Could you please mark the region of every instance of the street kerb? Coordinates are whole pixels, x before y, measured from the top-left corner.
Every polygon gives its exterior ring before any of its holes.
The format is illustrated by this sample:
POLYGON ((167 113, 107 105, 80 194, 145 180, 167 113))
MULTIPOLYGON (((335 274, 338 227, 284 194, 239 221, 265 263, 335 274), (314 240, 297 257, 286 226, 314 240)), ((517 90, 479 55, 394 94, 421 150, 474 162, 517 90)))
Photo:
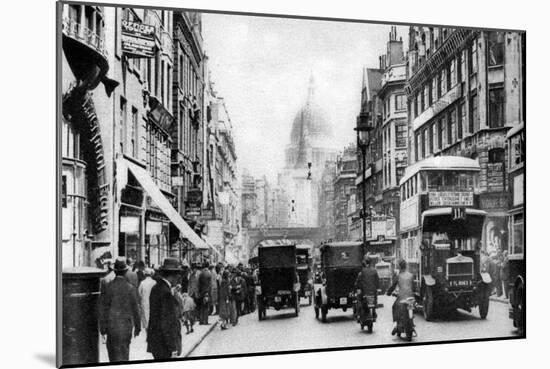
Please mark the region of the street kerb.
MULTIPOLYGON (((184 358, 189 356, 202 342, 206 337, 209 334, 214 330, 218 323, 218 321, 215 321, 215 322, 209 325, 205 331, 201 332, 201 334, 193 337, 193 335, 187 335, 187 337, 196 338, 194 337, 198 338, 190 343, 190 347, 186 348, 186 347, 183 348, 181 357, 184 358)), ((184 339, 184 346, 188 346, 186 345, 185 344, 185 337, 184 339)), ((194 331, 198 333, 196 330, 194 331)))

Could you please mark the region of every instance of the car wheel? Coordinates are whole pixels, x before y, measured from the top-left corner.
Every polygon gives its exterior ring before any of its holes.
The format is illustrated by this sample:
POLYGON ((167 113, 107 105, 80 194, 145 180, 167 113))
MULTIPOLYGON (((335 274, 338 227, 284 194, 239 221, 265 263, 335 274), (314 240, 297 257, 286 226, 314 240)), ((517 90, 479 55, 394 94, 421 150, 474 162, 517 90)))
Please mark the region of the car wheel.
POLYGON ((517 302, 515 309, 515 314, 516 323, 519 335, 525 335, 525 298, 524 291, 525 291, 523 282, 520 282, 516 290, 517 302))
POLYGON ((482 294, 480 298, 478 309, 479 309, 480 319, 485 320, 487 316, 489 307, 489 289, 486 285, 482 292, 482 294))
POLYGON ((323 323, 325 323, 327 322, 327 318, 328 308, 325 304, 325 306, 321 306, 321 318, 323 323))
POLYGON ((371 321, 369 321, 365 324, 367 324, 367 328, 369 333, 372 333, 373 329, 373 322, 371 321))
POLYGON ((263 312, 263 303, 262 303, 260 298, 259 297, 257 302, 258 312, 258 317, 259 321, 261 321, 263 320, 265 316, 263 312))

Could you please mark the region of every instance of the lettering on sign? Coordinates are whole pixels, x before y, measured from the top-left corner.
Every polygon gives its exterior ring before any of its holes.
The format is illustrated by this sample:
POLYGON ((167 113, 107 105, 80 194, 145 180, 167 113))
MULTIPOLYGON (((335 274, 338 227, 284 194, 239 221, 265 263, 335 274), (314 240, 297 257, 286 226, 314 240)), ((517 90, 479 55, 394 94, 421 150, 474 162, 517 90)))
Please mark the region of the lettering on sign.
POLYGON ((429 192, 429 206, 473 206, 473 192, 429 192))
POLYGON ((147 58, 153 57, 155 48, 155 27, 150 25, 136 22, 132 22, 124 19, 122 22, 121 42, 122 46, 122 50, 128 57, 147 58))

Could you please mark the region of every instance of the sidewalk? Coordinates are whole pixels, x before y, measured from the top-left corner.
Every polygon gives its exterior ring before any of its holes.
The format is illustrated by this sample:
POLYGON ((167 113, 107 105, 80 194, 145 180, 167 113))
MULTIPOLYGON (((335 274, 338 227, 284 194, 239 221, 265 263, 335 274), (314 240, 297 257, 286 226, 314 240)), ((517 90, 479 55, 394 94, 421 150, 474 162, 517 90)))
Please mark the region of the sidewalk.
POLYGON ((509 304, 509 300, 506 298, 502 296, 500 297, 495 296, 497 295, 491 295, 490 297, 490 301, 500 302, 501 303, 505 304, 509 304))
MULTIPOLYGON (((209 325, 201 325, 195 323, 194 328, 194 332, 190 334, 186 334, 186 329, 182 325, 182 353, 180 357, 187 357, 202 341, 218 324, 218 316, 209 316, 209 325)), ((129 361, 140 360, 153 360, 151 353, 147 352, 147 346, 145 330, 142 330, 139 336, 131 340, 130 349, 129 361)), ((99 362, 109 362, 107 349, 100 336, 100 341, 99 348, 100 352, 99 357, 99 362)))

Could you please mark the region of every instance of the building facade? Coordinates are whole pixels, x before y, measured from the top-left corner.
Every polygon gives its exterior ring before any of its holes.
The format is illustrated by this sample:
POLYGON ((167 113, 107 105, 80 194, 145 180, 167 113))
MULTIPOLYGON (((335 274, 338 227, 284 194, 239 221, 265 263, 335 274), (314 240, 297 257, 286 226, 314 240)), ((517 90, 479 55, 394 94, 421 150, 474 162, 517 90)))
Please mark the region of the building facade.
POLYGON ((323 237, 326 240, 332 240, 336 239, 335 219, 334 198, 334 182, 336 175, 336 161, 326 161, 321 177, 321 183, 319 189, 319 227, 324 234, 323 237))
MULTIPOLYGON (((205 186, 204 176, 205 156, 204 144, 206 135, 206 120, 204 96, 206 87, 205 77, 206 73, 206 57, 203 50, 201 13, 177 11, 173 13, 173 90, 171 95, 173 116, 176 122, 171 132, 172 141, 171 155, 172 190, 176 198, 177 211, 193 228, 199 234, 203 232, 205 223, 202 219, 204 208, 205 186)), ((182 240, 182 248, 186 250, 192 247, 186 240, 182 240)), ((192 259, 200 259, 201 255, 191 255, 192 259)))
MULTIPOLYGON (((479 207, 487 212, 482 241, 482 248, 489 252, 505 249, 508 243, 509 231, 507 224, 507 213, 509 206, 506 166, 508 154, 505 143, 507 130, 522 123, 524 98, 522 64, 525 35, 517 32, 497 31, 484 31, 438 27, 411 27, 409 31, 409 48, 407 64, 407 86, 409 121, 409 165, 432 156, 446 155, 461 156, 478 160, 481 168, 480 177, 480 194, 479 207)), ((405 238, 415 236, 403 234, 405 238)))
POLYGON ((351 197, 355 195, 356 190, 355 181, 357 173, 357 149, 355 145, 349 145, 336 160, 336 171, 333 184, 334 190, 334 201, 333 206, 335 230, 335 240, 340 241, 350 240, 350 228, 348 222, 348 204, 351 197))
POLYGON ((75 266, 101 265, 103 260, 121 255, 153 265, 159 265, 164 257, 171 255, 182 255, 189 249, 208 249, 208 246, 180 215, 179 194, 172 188, 173 156, 188 147, 182 140, 181 120, 175 119, 174 110, 179 114, 181 88, 179 69, 174 71, 174 15, 172 11, 63 4, 62 46, 63 50, 61 81, 63 93, 63 114, 61 119, 63 168, 61 177, 63 230, 61 250, 64 267, 75 266), (181 247, 186 241, 189 247, 181 247))
POLYGON ((321 107, 316 101, 314 80, 311 76, 304 106, 298 111, 293 121, 289 145, 285 148, 285 166, 279 178, 279 186, 285 189, 286 193, 290 200, 289 227, 318 227, 318 197, 321 175, 326 161, 335 160, 338 151, 334 148, 332 125, 327 119, 321 107))

